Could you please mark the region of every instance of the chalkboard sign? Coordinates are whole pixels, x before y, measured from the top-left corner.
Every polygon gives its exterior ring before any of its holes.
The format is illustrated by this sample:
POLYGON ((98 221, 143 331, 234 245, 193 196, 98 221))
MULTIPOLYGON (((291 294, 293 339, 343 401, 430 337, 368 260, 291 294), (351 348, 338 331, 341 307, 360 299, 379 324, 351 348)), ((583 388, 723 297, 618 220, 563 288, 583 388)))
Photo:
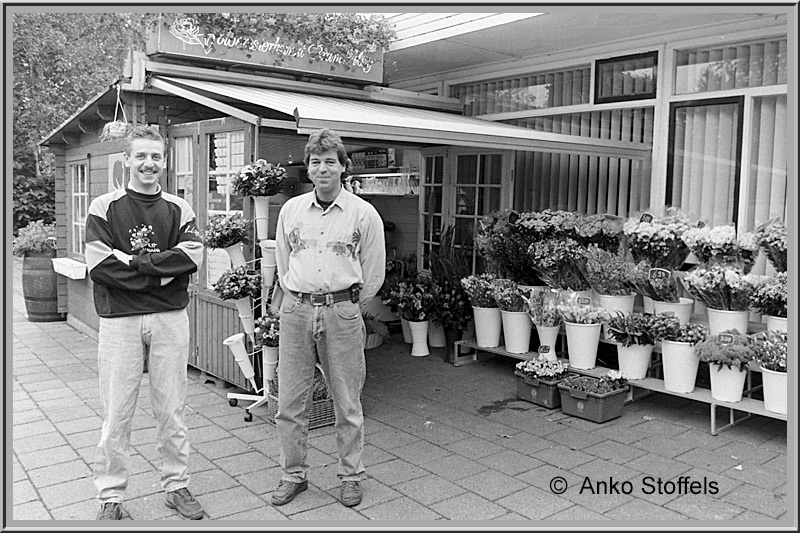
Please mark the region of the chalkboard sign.
POLYGON ((548 345, 540 345, 538 349, 538 353, 543 354, 551 353, 550 352, 550 348, 552 348, 548 345))
POLYGON ((580 297, 577 299, 577 303, 580 305, 588 305, 591 303, 591 299, 587 297, 580 297))
POLYGON ((660 281, 667 280, 671 277, 671 273, 669 270, 661 268, 651 268, 649 271, 649 276, 651 280, 656 281, 660 281))
POLYGON ((730 344, 734 342, 734 336, 730 334, 726 333, 720 333, 718 337, 720 343, 725 344, 730 344))
POLYGON ((640 222, 645 223, 651 223, 653 220, 653 215, 649 213, 643 213, 640 218, 640 222))

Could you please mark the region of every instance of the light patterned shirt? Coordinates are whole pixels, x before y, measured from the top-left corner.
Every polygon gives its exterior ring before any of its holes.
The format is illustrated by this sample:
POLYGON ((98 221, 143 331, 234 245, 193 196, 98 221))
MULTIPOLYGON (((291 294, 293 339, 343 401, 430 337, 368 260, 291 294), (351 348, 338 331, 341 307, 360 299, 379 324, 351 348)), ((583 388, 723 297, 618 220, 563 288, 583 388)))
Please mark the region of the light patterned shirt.
POLYGON ((375 296, 384 281, 386 257, 383 221, 373 206, 358 196, 342 189, 328 209, 323 209, 317 201, 314 191, 289 199, 282 207, 278 217, 276 233, 276 263, 281 287, 285 290, 304 293, 324 293, 342 291, 357 283, 362 286, 360 297, 361 302, 366 302, 375 296))

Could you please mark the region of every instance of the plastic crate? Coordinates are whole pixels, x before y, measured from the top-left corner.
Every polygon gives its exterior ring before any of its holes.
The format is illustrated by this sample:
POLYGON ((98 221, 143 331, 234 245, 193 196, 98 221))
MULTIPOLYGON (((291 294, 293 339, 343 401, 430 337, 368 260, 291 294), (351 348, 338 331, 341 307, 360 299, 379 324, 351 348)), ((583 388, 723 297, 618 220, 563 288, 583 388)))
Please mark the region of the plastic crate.
POLYGON ((602 423, 620 417, 623 413, 624 406, 629 386, 604 394, 598 394, 572 389, 561 384, 557 384, 561 398, 561 408, 563 413, 598 423, 602 423))
POLYGON ((519 399, 521 399, 549 409, 554 409, 561 406, 561 396, 558 387, 559 381, 546 381, 536 378, 529 377, 521 374, 516 374, 517 378, 517 390, 519 399))

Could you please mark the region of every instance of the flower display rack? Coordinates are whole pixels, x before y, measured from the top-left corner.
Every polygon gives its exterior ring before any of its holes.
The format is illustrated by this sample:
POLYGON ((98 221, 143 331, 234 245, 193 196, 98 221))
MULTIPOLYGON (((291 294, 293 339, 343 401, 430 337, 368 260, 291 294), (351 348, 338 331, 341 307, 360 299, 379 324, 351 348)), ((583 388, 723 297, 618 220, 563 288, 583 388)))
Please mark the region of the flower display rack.
MULTIPOLYGON (((331 425, 335 424, 335 415, 332 397, 326 399, 313 401, 311 411, 309 417, 309 430, 331 425)), ((278 398, 269 392, 267 395, 267 419, 270 424, 275 425, 275 419, 278 409, 278 398)))

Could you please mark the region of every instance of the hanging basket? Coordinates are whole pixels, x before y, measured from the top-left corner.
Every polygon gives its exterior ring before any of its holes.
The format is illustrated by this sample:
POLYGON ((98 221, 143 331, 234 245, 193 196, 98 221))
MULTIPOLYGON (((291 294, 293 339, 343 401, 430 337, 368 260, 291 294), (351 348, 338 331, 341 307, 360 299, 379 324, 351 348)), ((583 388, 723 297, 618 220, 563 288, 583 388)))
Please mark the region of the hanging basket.
POLYGON ((123 138, 127 135, 128 123, 121 121, 113 121, 105 124, 99 139, 102 141, 109 141, 115 139, 123 138))

